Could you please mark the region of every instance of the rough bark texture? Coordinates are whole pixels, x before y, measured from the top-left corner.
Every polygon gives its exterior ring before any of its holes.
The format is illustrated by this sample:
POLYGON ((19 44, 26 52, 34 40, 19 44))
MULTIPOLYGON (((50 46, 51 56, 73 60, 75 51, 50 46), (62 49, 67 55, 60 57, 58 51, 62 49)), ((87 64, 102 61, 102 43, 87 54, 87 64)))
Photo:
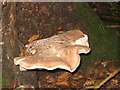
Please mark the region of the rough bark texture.
POLYGON ((19 45, 17 37, 17 29, 15 28, 15 24, 16 20, 15 22, 16 7, 16 3, 7 3, 7 6, 3 8, 2 18, 3 18, 2 24, 3 26, 3 39, 4 43, 3 48, 3 58, 2 56, 3 60, 2 66, 3 72, 3 88, 14 88, 18 85, 16 84, 22 85, 26 85, 26 84, 35 86, 36 88, 37 86, 36 87, 37 80, 36 75, 34 71, 32 72, 23 72, 19 71, 17 67, 14 65, 13 61, 14 57, 19 55, 19 45))

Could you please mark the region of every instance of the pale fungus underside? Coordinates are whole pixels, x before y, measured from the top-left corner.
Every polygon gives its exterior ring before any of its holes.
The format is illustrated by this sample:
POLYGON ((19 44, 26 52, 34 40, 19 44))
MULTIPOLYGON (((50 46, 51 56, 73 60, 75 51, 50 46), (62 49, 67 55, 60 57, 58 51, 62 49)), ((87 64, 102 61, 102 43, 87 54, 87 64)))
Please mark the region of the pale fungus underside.
POLYGON ((20 65, 20 69, 21 71, 35 69, 40 69, 53 70, 59 68, 67 70, 71 72, 74 72, 79 65, 80 63, 80 56, 79 54, 83 53, 87 54, 86 53, 90 52, 90 50, 88 40, 88 36, 79 30, 69 30, 71 31, 64 32, 61 34, 55 35, 49 38, 43 39, 38 40, 26 45, 25 47, 27 48, 26 51, 27 52, 31 55, 30 56, 18 57, 17 56, 14 60, 15 65, 20 65))

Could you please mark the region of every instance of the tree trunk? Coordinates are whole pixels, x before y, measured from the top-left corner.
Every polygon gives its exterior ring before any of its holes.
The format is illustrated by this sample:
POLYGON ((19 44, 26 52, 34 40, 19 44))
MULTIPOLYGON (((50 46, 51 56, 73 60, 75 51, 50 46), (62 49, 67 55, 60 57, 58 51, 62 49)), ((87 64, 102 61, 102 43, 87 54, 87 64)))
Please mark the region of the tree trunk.
POLYGON ((37 87, 37 80, 36 76, 35 71, 31 72, 27 71, 29 72, 21 72, 18 68, 18 67, 14 65, 14 60, 13 62, 14 57, 19 55, 20 51, 19 47, 19 43, 17 37, 18 37, 17 34, 17 29, 15 27, 15 21, 16 7, 16 3, 7 3, 6 7, 3 7, 2 18, 3 18, 2 22, 3 28, 3 39, 4 43, 3 48, 2 67, 3 67, 2 70, 3 68, 2 72, 3 71, 2 75, 3 81, 3 86, 1 87, 6 88, 14 88, 18 86, 16 85, 30 85, 36 87, 37 87))

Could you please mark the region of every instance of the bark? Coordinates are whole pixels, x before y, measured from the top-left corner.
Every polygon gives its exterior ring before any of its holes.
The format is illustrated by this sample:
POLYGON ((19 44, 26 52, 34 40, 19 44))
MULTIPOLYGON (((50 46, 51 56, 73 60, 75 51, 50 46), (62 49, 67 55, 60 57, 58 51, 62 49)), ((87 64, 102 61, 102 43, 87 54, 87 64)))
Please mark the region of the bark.
POLYGON ((20 51, 19 53, 19 43, 17 37, 17 29, 15 27, 15 19, 16 7, 16 3, 7 3, 6 7, 3 8, 2 16, 3 20, 2 22, 3 28, 3 39, 4 43, 3 48, 3 58, 2 56, 3 61, 2 66, 3 64, 2 68, 3 66, 3 72, 2 77, 3 75, 2 79, 3 77, 3 83, 2 87, 5 88, 14 88, 21 85, 31 85, 35 87, 37 87, 37 80, 35 72, 22 72, 17 68, 19 67, 15 66, 13 61, 14 57, 19 55, 20 51))

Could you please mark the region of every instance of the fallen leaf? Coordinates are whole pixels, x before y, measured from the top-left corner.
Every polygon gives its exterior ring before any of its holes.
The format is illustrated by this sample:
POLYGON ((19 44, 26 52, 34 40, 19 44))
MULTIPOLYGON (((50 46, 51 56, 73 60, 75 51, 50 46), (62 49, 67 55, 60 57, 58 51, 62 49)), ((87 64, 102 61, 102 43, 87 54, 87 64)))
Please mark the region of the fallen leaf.
POLYGON ((57 81, 59 82, 60 81, 64 81, 68 80, 69 76, 70 78, 70 73, 66 72, 63 73, 59 76, 58 77, 57 81))
POLYGON ((95 81, 87 80, 84 84, 84 86, 93 86, 95 83, 95 81))
POLYGON ((63 28, 62 27, 58 27, 57 29, 58 33, 59 31, 63 31, 63 28))
POLYGON ((55 83, 55 85, 60 86, 69 86, 69 85, 68 81, 61 81, 63 82, 59 82, 55 83))
POLYGON ((112 85, 117 85, 118 84, 118 80, 114 79, 111 80, 112 85))
POLYGON ((114 66, 110 66, 109 69, 110 72, 114 72, 117 68, 114 66))
POLYGON ((34 35, 29 39, 28 40, 29 43, 34 41, 38 39, 39 37, 39 35, 34 35))
POLYGON ((19 57, 24 56, 26 56, 31 55, 25 51, 25 50, 20 48, 20 53, 19 57))
POLYGON ((73 87, 77 87, 79 84, 79 82, 77 81, 72 81, 70 82, 73 87))
POLYGON ((83 75, 79 75, 78 73, 74 75, 73 78, 74 80, 78 80, 84 77, 83 75))
POLYGON ((55 79, 49 76, 46 76, 46 79, 48 83, 54 83, 55 81, 55 79))

